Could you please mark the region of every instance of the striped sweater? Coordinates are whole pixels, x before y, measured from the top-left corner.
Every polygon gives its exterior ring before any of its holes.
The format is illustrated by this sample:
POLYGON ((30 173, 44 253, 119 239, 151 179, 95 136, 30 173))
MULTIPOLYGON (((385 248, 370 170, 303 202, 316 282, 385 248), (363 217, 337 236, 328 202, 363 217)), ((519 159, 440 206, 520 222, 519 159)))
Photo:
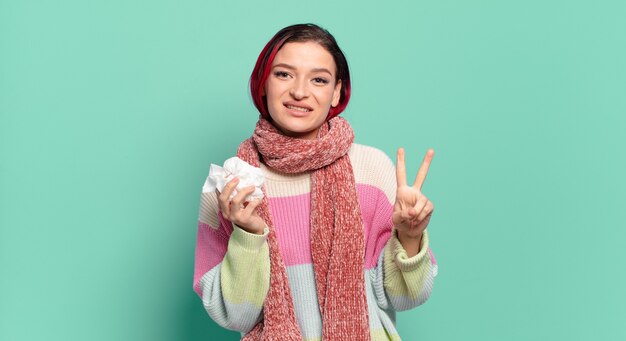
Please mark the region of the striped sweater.
MULTIPOLYGON (((420 252, 409 258, 398 240, 391 220, 396 189, 395 169, 391 160, 381 150, 354 143, 348 153, 354 170, 358 200, 363 219, 365 240, 365 266, 364 273, 371 340, 400 340, 395 324, 395 312, 416 307, 428 299, 438 270, 434 256, 429 247, 428 232, 424 231, 420 252)), ((200 296, 206 310, 213 320, 224 328, 240 331, 244 335, 263 318, 262 308, 270 283, 270 264, 267 240, 268 229, 263 235, 250 234, 222 217, 215 193, 202 193, 198 226, 193 289, 200 296)), ((295 309, 296 318, 305 340, 322 340, 322 320, 317 299, 310 243, 310 173, 292 174, 279 173, 261 164, 266 180, 265 187, 282 257, 284 261, 295 309)))

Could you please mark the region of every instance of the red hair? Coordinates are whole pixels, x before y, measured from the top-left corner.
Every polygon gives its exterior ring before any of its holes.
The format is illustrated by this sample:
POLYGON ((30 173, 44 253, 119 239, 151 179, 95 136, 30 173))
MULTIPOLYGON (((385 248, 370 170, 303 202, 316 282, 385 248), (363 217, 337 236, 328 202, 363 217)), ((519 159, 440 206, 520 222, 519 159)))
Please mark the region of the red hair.
POLYGON ((330 108, 326 121, 340 114, 346 107, 349 101, 351 92, 349 69, 346 58, 333 37, 328 31, 314 24, 299 24, 286 27, 281 30, 265 45, 258 58, 250 78, 250 89, 253 102, 263 118, 270 120, 266 99, 264 93, 264 84, 269 76, 272 63, 277 53, 283 45, 289 42, 302 42, 313 41, 318 43, 326 49, 333 57, 337 71, 335 82, 341 81, 340 99, 338 105, 330 108))

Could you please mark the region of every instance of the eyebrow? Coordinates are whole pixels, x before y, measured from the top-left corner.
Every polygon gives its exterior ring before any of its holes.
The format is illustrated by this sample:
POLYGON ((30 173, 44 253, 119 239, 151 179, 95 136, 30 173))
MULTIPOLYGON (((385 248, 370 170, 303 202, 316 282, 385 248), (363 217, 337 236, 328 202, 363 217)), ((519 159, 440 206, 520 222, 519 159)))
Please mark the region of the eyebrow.
MULTIPOLYGON (((283 67, 291 70, 295 70, 296 69, 295 67, 285 63, 280 63, 273 66, 272 69, 276 67, 283 67)), ((332 76, 333 75, 331 71, 325 68, 314 68, 311 70, 313 73, 320 72, 325 72, 332 76)))

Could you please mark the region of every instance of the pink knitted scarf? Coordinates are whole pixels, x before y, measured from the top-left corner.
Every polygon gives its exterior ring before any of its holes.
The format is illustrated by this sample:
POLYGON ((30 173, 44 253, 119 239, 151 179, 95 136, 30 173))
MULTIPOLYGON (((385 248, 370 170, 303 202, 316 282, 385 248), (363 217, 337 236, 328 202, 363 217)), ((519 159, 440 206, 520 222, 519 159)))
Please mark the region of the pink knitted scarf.
MULTIPOLYGON (((322 318, 323 340, 370 340, 364 277, 364 233, 352 167, 347 153, 354 139, 354 133, 348 122, 340 117, 336 117, 323 124, 317 140, 296 139, 284 135, 267 120, 260 118, 252 137, 242 142, 237 153, 238 157, 257 167, 262 162, 271 168, 286 173, 311 172, 311 248, 317 293, 322 318)), ((263 308, 264 318, 242 340, 303 340, 297 323, 284 262, 281 256, 269 206, 267 194, 256 210, 269 227, 268 241, 271 267, 270 286, 263 308)))

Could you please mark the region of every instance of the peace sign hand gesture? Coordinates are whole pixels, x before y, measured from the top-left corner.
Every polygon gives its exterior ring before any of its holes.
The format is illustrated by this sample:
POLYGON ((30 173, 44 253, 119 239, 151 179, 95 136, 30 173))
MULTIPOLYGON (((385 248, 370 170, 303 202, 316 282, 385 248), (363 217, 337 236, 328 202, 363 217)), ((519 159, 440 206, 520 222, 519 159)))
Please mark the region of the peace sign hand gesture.
POLYGON ((435 151, 432 148, 428 150, 418 171, 415 182, 412 186, 407 186, 406 173, 406 169, 403 148, 399 148, 397 152, 396 172, 397 184, 396 200, 392 217, 393 222, 398 234, 398 238, 407 252, 409 257, 417 254, 423 232, 426 228, 430 220, 434 209, 433 203, 420 191, 425 179, 435 151))

